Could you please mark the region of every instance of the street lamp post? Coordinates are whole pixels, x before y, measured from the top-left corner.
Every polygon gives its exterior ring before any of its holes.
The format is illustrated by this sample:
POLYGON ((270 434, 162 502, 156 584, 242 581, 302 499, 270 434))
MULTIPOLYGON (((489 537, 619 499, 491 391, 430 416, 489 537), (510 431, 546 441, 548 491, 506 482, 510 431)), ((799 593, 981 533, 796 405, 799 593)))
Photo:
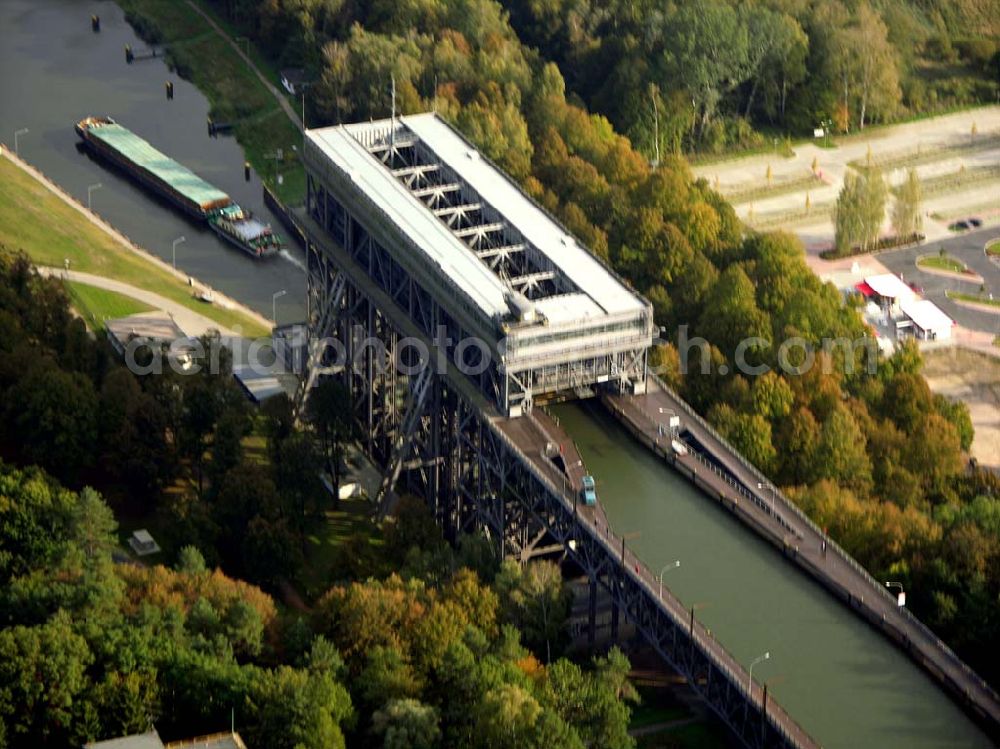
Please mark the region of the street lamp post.
POLYGON ((626 533, 621 536, 621 561, 624 566, 625 562, 626 546, 626 540, 631 540, 641 536, 641 531, 633 531, 635 532, 626 533))
POLYGON ((752 694, 752 672, 755 665, 764 661, 769 660, 770 656, 769 650, 752 661, 749 666, 748 683, 748 693, 752 694))
POLYGON ((92 193, 93 191, 102 187, 102 183, 95 183, 87 187, 88 211, 92 211, 92 193))
POLYGON ((663 576, 667 571, 681 567, 681 560, 675 560, 675 561, 663 567, 660 572, 658 578, 659 586, 658 591, 659 597, 662 597, 663 576))
POLYGON ((18 142, 19 136, 26 134, 30 132, 28 128, 22 128, 14 132, 15 155, 19 155, 19 147, 18 142))
POLYGON ((186 242, 186 236, 181 236, 172 241, 172 264, 174 269, 176 270, 176 248, 179 243, 186 242))
POLYGON ((272 319, 276 327, 277 326, 276 311, 276 300, 280 297, 284 296, 288 292, 285 290, 281 290, 272 294, 272 319))
POLYGON ((887 588, 898 587, 900 592, 897 597, 897 605, 901 607, 905 606, 906 596, 902 583, 890 581, 886 581, 885 584, 887 588))

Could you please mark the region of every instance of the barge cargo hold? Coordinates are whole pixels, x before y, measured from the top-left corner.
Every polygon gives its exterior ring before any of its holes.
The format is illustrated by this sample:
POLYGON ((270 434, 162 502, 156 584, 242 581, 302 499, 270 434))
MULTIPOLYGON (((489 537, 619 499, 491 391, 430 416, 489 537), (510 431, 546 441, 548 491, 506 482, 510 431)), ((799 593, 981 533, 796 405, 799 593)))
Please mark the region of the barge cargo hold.
POLYGON ((264 257, 276 254, 282 246, 281 238, 273 233, 269 225, 254 218, 251 213, 234 202, 230 196, 204 180, 186 167, 162 153, 146 141, 108 117, 89 117, 78 122, 75 128, 83 143, 97 155, 109 161, 155 193, 166 199, 189 216, 207 222, 212 230, 223 239, 255 257, 264 257))

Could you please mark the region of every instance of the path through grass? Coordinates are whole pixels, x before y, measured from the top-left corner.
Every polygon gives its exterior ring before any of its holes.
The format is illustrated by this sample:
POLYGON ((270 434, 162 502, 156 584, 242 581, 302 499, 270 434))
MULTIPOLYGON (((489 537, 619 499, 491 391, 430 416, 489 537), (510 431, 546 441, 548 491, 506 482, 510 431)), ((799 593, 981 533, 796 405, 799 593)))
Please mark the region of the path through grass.
POLYGON ((65 285, 73 307, 84 319, 90 329, 96 332, 103 329, 107 320, 152 311, 152 307, 136 300, 118 293, 78 282, 66 282, 65 285))

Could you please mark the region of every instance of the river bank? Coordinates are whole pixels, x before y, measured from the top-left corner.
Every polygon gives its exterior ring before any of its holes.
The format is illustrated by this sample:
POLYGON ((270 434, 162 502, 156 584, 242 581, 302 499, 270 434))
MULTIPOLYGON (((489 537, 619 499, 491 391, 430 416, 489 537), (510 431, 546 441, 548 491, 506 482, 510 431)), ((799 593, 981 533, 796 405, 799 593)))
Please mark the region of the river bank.
POLYGON ((43 174, 4 147, 0 147, 0 240, 11 249, 24 251, 36 265, 65 269, 68 260, 69 269, 114 280, 152 293, 184 308, 199 317, 209 318, 223 328, 250 337, 267 336, 271 326, 270 321, 236 301, 177 270, 139 246, 94 212, 89 210, 43 174), (212 304, 199 301, 194 294, 210 290, 216 301, 212 304))
POLYGON ((284 96, 245 52, 241 50, 209 8, 196 3, 179 0, 116 0, 136 32, 148 43, 165 46, 168 63, 178 75, 192 82, 210 101, 213 122, 232 124, 234 136, 246 152, 247 160, 282 201, 288 204, 298 204, 304 202, 305 188, 304 168, 292 147, 298 147, 302 139, 297 117, 284 96), (283 158, 276 158, 280 148, 283 158))
POLYGON ((280 229, 280 220, 264 202, 262 184, 255 170, 244 180, 245 153, 234 137, 210 137, 205 126, 212 104, 192 83, 173 75, 162 56, 126 64, 123 51, 128 44, 139 54, 147 48, 113 0, 6 0, 0 4, 0 27, 6 44, 0 46, 0 100, 11 104, 0 108, 0 139, 13 146, 13 133, 17 131, 20 156, 83 205, 90 203, 101 217, 136 244, 188 276, 192 276, 268 318, 277 313, 280 323, 300 321, 305 313, 305 279, 302 249, 280 229), (232 247, 202 223, 194 222, 120 171, 83 150, 72 126, 82 118, 93 115, 110 116, 222 191, 283 234, 290 246, 278 256, 263 263, 232 247), (101 16, 101 33, 91 32, 90 14, 101 16), (174 83, 174 99, 165 98, 164 81, 174 83), (274 304, 275 293, 286 291, 274 304))

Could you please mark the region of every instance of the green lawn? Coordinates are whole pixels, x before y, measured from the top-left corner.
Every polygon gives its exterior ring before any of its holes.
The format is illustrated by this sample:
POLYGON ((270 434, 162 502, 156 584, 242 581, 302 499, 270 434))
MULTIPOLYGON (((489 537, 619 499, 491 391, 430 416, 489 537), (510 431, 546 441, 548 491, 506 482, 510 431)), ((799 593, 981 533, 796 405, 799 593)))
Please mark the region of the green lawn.
POLYGON ((985 250, 987 255, 994 257, 1000 257, 1000 240, 994 240, 987 244, 985 250))
POLYGON ((725 749, 732 746, 732 742, 722 725, 699 721, 654 734, 637 738, 637 749, 725 749))
POLYGON ((94 331, 102 329, 106 320, 118 318, 149 311, 154 308, 141 302, 118 293, 78 282, 67 282, 65 285, 73 307, 85 320, 89 328, 94 331))
POLYGON ((991 306, 1000 308, 1000 299, 992 298, 986 295, 982 295, 966 293, 954 291, 946 291, 947 297, 952 299, 991 306))
POLYGON ((334 567, 340 557, 342 544, 355 535, 366 539, 368 544, 378 547, 382 542, 378 528, 372 520, 372 504, 365 498, 352 498, 341 502, 338 510, 328 509, 324 514, 324 522, 316 527, 315 532, 307 536, 306 562, 299 576, 300 591, 307 600, 315 599, 327 589, 334 572, 334 567))
POLYGON ((639 686, 638 691, 642 700, 640 704, 632 707, 632 711, 629 728, 634 729, 690 717, 691 713, 686 706, 674 700, 669 689, 646 686, 639 686))
POLYGON ((949 256, 932 255, 917 259, 917 266, 921 268, 939 270, 962 274, 965 270, 965 265, 956 259, 949 256))
MULTIPOLYGON (((277 101, 225 38, 214 31, 207 21, 182 0, 117 0, 141 34, 167 46, 168 58, 182 77, 191 80, 211 102, 211 115, 217 122, 235 123, 235 135, 255 170, 285 203, 298 204, 304 202, 305 188, 304 168, 291 146, 301 146, 302 134, 282 110, 277 101), (273 156, 277 149, 283 149, 285 159, 276 166, 273 156), (276 186, 275 176, 279 172, 284 182, 276 186)), ((251 59, 258 61, 260 57, 251 46, 251 59)), ((270 67, 261 67, 265 75, 274 74, 270 67)))
POLYGON ((90 273, 121 281, 151 291, 181 304, 229 328, 240 327, 247 336, 265 336, 269 331, 254 319, 237 310, 228 310, 215 305, 207 305, 193 297, 185 281, 122 245, 84 216, 6 158, 0 158, 0 242, 13 250, 22 250, 38 265, 61 268, 68 258, 72 270, 90 273))

